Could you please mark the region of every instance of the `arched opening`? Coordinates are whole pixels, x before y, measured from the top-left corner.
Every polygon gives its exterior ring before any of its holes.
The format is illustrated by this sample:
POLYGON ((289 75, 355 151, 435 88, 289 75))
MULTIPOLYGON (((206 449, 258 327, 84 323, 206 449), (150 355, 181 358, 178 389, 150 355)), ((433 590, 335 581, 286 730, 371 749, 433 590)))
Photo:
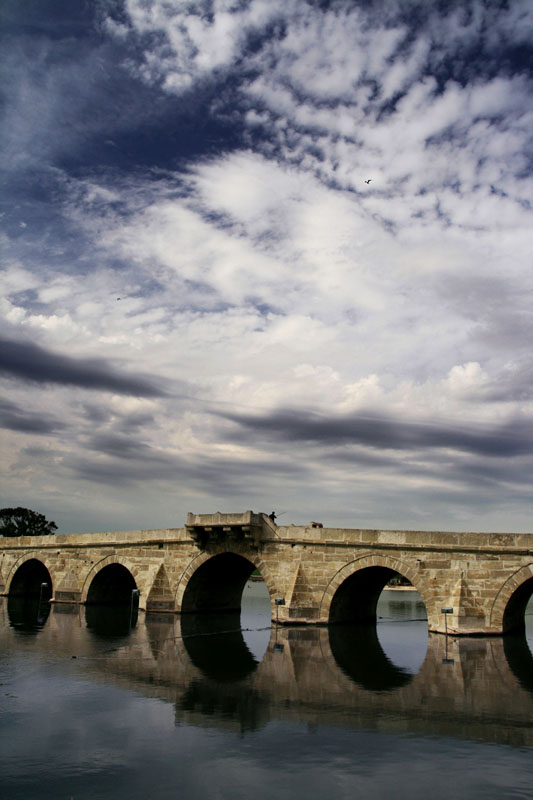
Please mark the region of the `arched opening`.
POLYGON ((376 631, 379 642, 388 659, 398 668, 412 675, 416 675, 425 660, 428 644, 428 629, 426 608, 422 599, 410 582, 404 580, 389 580, 379 597, 376 611, 377 615, 376 631))
POLYGON ((256 566, 245 557, 231 553, 223 553, 214 556, 202 564, 191 577, 183 595, 181 626, 184 643, 191 660, 207 677, 225 682, 241 680, 255 670, 268 645, 271 612, 268 591, 263 581, 247 582, 256 566))
POLYGON ((104 567, 96 574, 91 583, 87 594, 86 605, 86 622, 89 629, 94 633, 103 638, 113 638, 125 636, 136 624, 138 615, 139 595, 134 578, 128 569, 121 564, 115 563, 104 567))
POLYGON ((423 600, 408 579, 389 566, 369 566, 361 569, 348 576, 340 585, 332 598, 329 617, 330 625, 330 643, 335 659, 344 672, 363 687, 375 691, 399 688, 409 682, 419 670, 426 656, 428 640, 427 615, 423 600))
POLYGON ((130 607, 134 604, 137 608, 138 602, 137 588, 134 578, 128 569, 121 564, 115 563, 104 567, 96 574, 91 583, 88 591, 86 605, 110 605, 130 607))
POLYGON ((364 622, 375 623, 377 615, 376 611, 379 598, 383 589, 391 579, 399 574, 391 568, 379 566, 374 566, 361 569, 353 573, 339 586, 332 599, 329 614, 329 624, 341 622, 364 622))
POLYGON ((10 625, 17 630, 29 633, 36 633, 46 624, 50 611, 50 605, 49 601, 52 595, 52 581, 49 571, 42 562, 32 557, 18 568, 11 581, 7 606, 10 625))
POLYGON ((512 595, 509 600, 505 609, 503 617, 503 633, 508 633, 512 632, 519 633, 525 633, 526 627, 526 609, 533 594, 533 576, 520 585, 512 595))
POLYGON ((243 590, 248 578, 254 570, 254 564, 244 557, 231 553, 223 553, 214 556, 199 567, 191 577, 183 595, 181 613, 228 612, 240 612, 243 590))
POLYGON ((272 614, 270 594, 266 583, 256 570, 246 582, 241 599, 241 607, 240 622, 245 642, 248 648, 258 663, 262 660, 269 645, 272 614))
POLYGON ((43 601, 49 601, 52 595, 52 580, 49 571, 42 562, 37 559, 33 558, 27 561, 19 567, 12 579, 9 591, 9 597, 30 597, 39 599, 43 601))
POLYGON ((507 610, 511 604, 510 615, 510 623, 515 622, 518 627, 503 637, 504 650, 510 668, 524 689, 533 694, 533 593, 527 598, 528 588, 530 591, 533 578, 524 582, 515 594, 518 594, 516 606, 512 603, 514 596, 509 600, 507 610), (524 595, 526 596, 524 614, 520 625, 520 609, 524 603, 524 595))

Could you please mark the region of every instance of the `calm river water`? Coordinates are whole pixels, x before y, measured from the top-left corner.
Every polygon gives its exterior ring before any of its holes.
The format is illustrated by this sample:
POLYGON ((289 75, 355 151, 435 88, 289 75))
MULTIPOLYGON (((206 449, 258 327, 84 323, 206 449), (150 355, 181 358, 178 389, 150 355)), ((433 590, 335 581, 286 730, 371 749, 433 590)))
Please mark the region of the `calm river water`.
POLYGON ((264 584, 251 582, 246 588, 240 622, 232 615, 208 618, 134 615, 77 607, 37 605, 0 598, 0 796, 5 800, 123 800, 181 798, 187 800, 220 800, 351 799, 533 798, 533 604, 529 602, 527 636, 465 639, 428 634, 424 608, 416 592, 383 591, 376 627, 271 628, 264 584))

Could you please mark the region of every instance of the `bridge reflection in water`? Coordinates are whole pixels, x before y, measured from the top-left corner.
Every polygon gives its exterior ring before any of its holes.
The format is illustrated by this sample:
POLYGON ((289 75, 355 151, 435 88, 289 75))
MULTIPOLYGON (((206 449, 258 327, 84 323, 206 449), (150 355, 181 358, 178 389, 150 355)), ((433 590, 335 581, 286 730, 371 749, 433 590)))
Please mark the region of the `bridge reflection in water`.
POLYGON ((410 621, 424 612, 414 595, 397 595, 384 609, 394 616, 394 622, 383 617, 377 627, 353 624, 322 627, 267 628, 260 614, 247 620, 237 614, 201 615, 138 615, 122 608, 51 606, 14 598, 1 603, 0 647, 4 650, 14 649, 19 633, 33 631, 42 649, 70 658, 75 651, 80 677, 115 684, 174 704, 176 720, 203 726, 207 723, 241 731, 256 730, 272 720, 279 720, 430 735, 441 735, 533 747, 533 659, 526 637, 454 638, 428 633, 425 621, 410 621), (251 621, 255 623, 255 631, 243 631, 251 621), (251 635, 252 648, 245 639, 251 635))

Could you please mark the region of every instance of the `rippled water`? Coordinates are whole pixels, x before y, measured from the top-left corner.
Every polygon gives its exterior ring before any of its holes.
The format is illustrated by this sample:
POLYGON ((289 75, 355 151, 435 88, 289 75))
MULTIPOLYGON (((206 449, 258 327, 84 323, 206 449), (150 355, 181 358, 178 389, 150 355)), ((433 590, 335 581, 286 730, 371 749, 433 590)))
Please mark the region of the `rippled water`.
POLYGON ((461 639, 428 634, 423 605, 415 592, 383 592, 377 627, 272 628, 262 582, 246 587, 242 616, 131 616, 131 609, 105 614, 104 610, 0 601, 0 790, 2 798, 51 798, 61 800, 160 798, 346 798, 533 798, 533 629, 521 637, 461 639))

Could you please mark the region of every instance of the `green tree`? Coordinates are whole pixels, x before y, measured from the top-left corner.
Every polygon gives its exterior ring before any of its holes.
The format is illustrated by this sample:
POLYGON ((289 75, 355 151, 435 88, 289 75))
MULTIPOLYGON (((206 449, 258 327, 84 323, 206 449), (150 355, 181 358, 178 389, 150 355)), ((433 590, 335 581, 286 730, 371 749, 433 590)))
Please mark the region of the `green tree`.
POLYGON ((22 507, 6 508, 0 509, 0 534, 4 536, 26 536, 49 535, 54 533, 58 526, 52 521, 48 521, 44 515, 22 507))

